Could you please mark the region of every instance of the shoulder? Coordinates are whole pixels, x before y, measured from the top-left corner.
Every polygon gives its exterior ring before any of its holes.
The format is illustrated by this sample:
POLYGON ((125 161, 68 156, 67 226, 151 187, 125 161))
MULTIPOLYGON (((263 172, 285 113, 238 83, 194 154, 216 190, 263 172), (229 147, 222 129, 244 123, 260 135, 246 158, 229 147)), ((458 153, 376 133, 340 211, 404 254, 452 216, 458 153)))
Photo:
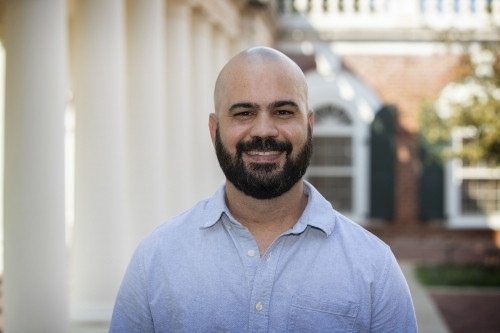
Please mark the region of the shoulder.
POLYGON ((202 226, 203 222, 202 216, 205 211, 210 200, 206 199, 198 202, 193 206, 189 209, 175 216, 164 222, 152 231, 150 235, 153 237, 158 236, 163 234, 191 228, 196 228, 202 226))
POLYGON ((310 201, 304 215, 306 223, 311 226, 322 230, 331 242, 343 247, 341 248, 352 250, 353 255, 363 254, 375 256, 386 253, 391 253, 389 246, 369 231, 362 226, 343 215, 332 207, 331 203, 324 198, 311 184, 306 183, 307 190, 310 197, 310 201))
POLYGON ((365 243, 370 246, 379 247, 383 249, 389 249, 388 245, 378 237, 361 225, 353 221, 347 217, 336 211, 333 212, 336 216, 336 220, 335 231, 340 234, 345 238, 346 242, 351 243, 357 243, 358 246, 360 242, 365 243))
POLYGON ((378 237, 362 226, 358 224, 341 214, 335 211, 336 219, 336 223, 332 235, 332 240, 341 242, 343 248, 344 248, 354 255, 367 259, 368 261, 380 263, 389 259, 393 254, 389 246, 378 237))
POLYGON ((222 213, 213 207, 213 198, 208 198, 197 203, 189 209, 173 217, 159 225, 142 239, 137 247, 136 251, 141 253, 150 255, 156 252, 163 252, 175 249, 180 249, 185 246, 190 246, 197 241, 198 238, 202 237, 203 230, 206 226, 215 224, 222 213))

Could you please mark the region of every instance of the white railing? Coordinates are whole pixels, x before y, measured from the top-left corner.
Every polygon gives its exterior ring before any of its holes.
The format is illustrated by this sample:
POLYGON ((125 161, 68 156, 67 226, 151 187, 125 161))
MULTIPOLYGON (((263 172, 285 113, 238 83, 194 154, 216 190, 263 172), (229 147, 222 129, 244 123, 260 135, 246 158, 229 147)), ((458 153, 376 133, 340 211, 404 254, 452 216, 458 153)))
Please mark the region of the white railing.
POLYGON ((471 30, 500 28, 500 0, 278 0, 275 5, 283 23, 293 23, 295 17, 307 18, 308 23, 318 30, 339 29, 345 28, 350 29, 383 28, 418 28, 471 30))

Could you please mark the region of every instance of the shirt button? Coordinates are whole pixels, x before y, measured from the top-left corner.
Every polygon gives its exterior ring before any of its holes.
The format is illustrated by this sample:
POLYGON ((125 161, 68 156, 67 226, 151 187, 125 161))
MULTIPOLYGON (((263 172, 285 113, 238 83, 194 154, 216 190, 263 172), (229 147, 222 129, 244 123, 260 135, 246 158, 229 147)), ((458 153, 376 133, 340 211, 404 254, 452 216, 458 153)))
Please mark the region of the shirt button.
POLYGON ((253 250, 249 250, 247 253, 249 257, 254 257, 255 255, 255 251, 253 250))
POLYGON ((255 307, 255 308, 257 311, 261 311, 263 308, 263 306, 261 302, 258 302, 255 307))

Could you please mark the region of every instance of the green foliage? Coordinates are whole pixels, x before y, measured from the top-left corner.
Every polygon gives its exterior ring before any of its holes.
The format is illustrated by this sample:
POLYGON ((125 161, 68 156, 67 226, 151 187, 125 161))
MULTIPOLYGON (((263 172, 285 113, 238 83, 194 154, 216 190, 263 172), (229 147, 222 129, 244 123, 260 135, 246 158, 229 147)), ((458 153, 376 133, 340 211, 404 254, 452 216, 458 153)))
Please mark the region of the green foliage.
POLYGON ((430 286, 446 286, 465 287, 469 286, 474 287, 500 287, 500 265, 468 264, 455 264, 448 263, 444 264, 421 264, 416 267, 417 278, 423 285, 430 286))
POLYGON ((484 161, 491 166, 500 166, 500 98, 495 98, 492 94, 488 92, 486 98, 483 100, 474 99, 473 103, 469 106, 455 106, 455 111, 450 120, 451 126, 458 127, 470 127, 474 129, 471 133, 472 136, 465 141, 462 150, 458 153, 461 157, 474 162, 484 161))
POLYGON ((446 106, 446 115, 438 115, 436 104, 428 101, 421 104, 420 113, 421 143, 422 148, 430 150, 431 156, 450 157, 450 149, 445 147, 451 136, 452 129, 466 129, 467 135, 460 150, 454 151, 454 155, 462 158, 472 163, 485 163, 489 166, 500 166, 500 42, 493 43, 483 43, 479 47, 473 48, 463 57, 461 67, 456 69, 460 77, 453 83, 454 93, 441 102, 441 107, 446 106))
POLYGON ((425 154, 425 159, 423 163, 439 162, 447 157, 450 138, 450 128, 448 122, 438 115, 434 103, 430 101, 424 101, 421 105, 419 115, 420 130, 419 137, 419 144, 420 148, 425 154))
POLYGON ((420 127, 420 132, 425 139, 430 143, 434 143, 443 142, 449 141, 450 137, 450 127, 447 121, 438 115, 433 102, 429 101, 424 101, 421 105, 419 117, 420 127))

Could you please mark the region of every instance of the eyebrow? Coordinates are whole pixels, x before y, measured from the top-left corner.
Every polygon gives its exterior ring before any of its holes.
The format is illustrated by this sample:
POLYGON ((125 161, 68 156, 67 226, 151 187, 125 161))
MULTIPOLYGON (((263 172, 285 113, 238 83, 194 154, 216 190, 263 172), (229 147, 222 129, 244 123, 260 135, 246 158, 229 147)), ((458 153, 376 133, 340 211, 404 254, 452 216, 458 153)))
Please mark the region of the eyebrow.
MULTIPOLYGON (((297 108, 298 108, 298 104, 295 102, 291 100, 280 100, 272 102, 268 105, 268 109, 272 109, 279 108, 285 106, 291 106, 297 108)), ((229 109, 230 112, 234 111, 234 110, 239 108, 250 109, 259 109, 260 107, 257 103, 247 102, 240 102, 232 105, 229 109)))
POLYGON ((297 108, 298 108, 298 104, 295 102, 291 100, 278 100, 280 101, 276 101, 269 104, 268 108, 270 109, 279 108, 285 106, 291 106, 297 108))
POLYGON ((260 106, 256 103, 246 102, 240 102, 232 105, 231 106, 229 109, 230 112, 234 111, 234 110, 239 108, 250 109, 258 109, 259 107, 260 106))

